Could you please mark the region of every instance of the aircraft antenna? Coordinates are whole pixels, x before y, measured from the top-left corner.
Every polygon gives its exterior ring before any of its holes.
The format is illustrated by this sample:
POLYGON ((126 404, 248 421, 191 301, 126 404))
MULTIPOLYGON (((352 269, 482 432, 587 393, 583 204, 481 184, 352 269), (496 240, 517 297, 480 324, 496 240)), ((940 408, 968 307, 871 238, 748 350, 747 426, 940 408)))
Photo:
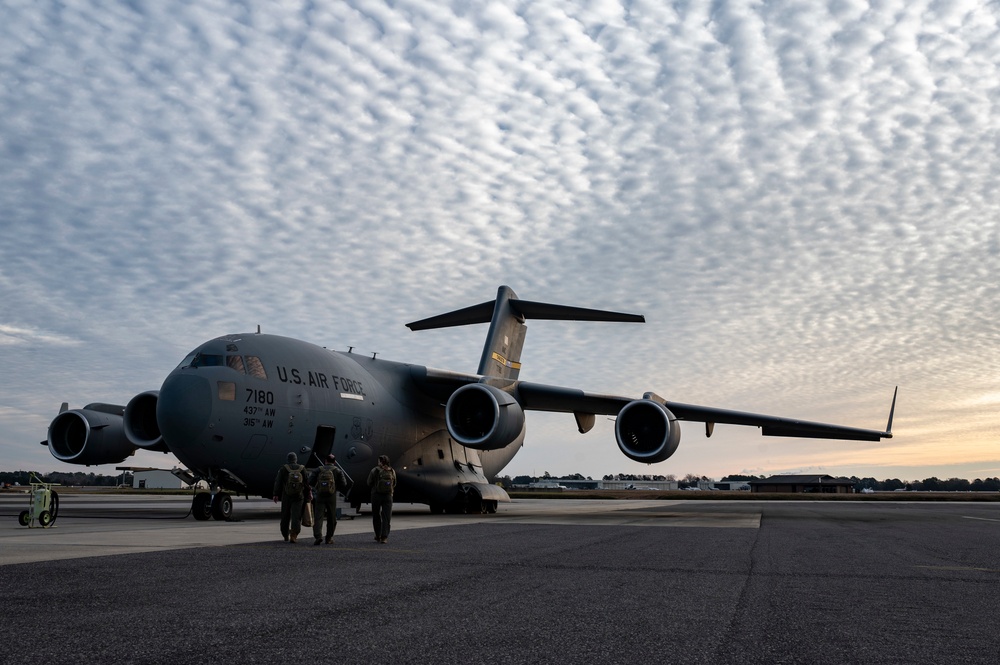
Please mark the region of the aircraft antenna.
POLYGON ((257 334, 260 334, 261 332, 261 328, 260 324, 257 324, 257 334))

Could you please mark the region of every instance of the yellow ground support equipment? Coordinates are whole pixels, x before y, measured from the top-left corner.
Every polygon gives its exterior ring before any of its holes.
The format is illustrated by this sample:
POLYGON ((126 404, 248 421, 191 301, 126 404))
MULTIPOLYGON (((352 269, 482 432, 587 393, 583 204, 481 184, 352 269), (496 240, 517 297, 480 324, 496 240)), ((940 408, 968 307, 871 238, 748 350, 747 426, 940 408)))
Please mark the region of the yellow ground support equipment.
POLYGON ((32 475, 29 509, 21 512, 19 516, 19 524, 32 528, 37 525, 43 528, 51 526, 58 514, 59 501, 57 492, 52 489, 58 484, 42 482, 37 476, 32 475))

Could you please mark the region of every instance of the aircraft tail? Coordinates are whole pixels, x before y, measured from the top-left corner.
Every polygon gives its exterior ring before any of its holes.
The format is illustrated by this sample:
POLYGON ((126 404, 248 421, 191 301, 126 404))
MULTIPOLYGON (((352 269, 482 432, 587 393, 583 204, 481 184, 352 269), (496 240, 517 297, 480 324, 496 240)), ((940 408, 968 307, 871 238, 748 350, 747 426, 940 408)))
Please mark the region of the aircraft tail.
POLYGON ((509 286, 500 286, 495 300, 406 324, 413 331, 490 322, 490 326, 477 374, 516 380, 521 367, 520 359, 526 331, 525 319, 625 322, 645 322, 644 316, 638 315, 520 300, 509 286))

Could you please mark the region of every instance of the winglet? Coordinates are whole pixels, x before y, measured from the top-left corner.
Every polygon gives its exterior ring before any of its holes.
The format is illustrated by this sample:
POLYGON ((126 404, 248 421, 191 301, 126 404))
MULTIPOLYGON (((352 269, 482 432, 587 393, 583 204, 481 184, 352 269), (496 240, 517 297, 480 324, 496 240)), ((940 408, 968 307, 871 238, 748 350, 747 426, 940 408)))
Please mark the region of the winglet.
POLYGON ((886 429, 884 434, 885 438, 892 438, 892 434, 891 431, 896 399, 898 392, 898 384, 894 390, 894 395, 892 401, 886 429))

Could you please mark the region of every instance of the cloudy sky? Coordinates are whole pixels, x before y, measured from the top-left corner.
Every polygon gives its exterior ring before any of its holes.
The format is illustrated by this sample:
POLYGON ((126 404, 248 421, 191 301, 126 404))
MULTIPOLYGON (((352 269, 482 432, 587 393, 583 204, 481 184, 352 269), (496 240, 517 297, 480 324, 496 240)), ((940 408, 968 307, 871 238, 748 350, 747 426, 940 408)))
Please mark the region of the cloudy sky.
MULTIPOLYGON (((607 419, 581 437, 570 415, 530 413, 527 443, 506 472, 688 474, 812 472, 907 479, 1000 476, 1000 45, 998 5, 965 0, 593 1, 362 0, 301 2, 12 0, 5 3, 0 51, 0 469, 72 470, 39 445, 60 403, 126 402, 137 392, 153 389, 195 345, 224 333, 261 330, 445 369, 476 371, 486 326, 410 333, 403 323, 491 299, 503 283, 526 299, 643 313, 645 325, 530 321, 521 379, 639 397, 649 389, 676 401, 883 429, 894 386, 900 386, 893 439, 878 444, 763 438, 756 429, 719 426, 711 440, 692 422, 673 458, 649 468, 620 454, 607 419)), ((173 458, 143 452, 131 462, 169 467, 173 458)))

